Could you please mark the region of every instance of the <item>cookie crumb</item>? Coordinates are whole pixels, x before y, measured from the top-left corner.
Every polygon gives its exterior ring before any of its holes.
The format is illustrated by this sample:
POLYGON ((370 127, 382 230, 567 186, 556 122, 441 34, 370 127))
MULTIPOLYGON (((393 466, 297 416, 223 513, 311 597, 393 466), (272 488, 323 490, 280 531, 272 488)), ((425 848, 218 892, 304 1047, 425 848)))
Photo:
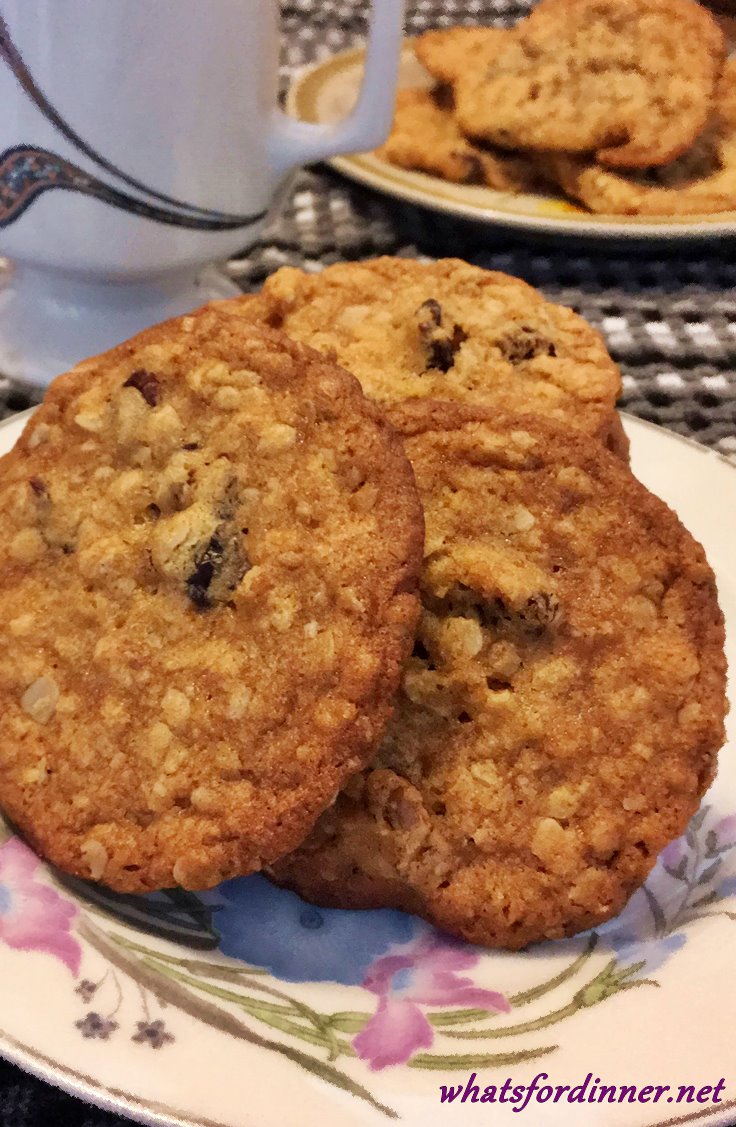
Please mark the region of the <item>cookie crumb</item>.
POLYGON ((21 707, 24 712, 41 725, 47 723, 54 715, 60 695, 58 686, 51 678, 43 676, 36 679, 26 690, 21 698, 21 707))
POLYGON ((182 692, 173 688, 169 688, 165 693, 162 699, 162 710, 167 723, 175 726, 183 724, 189 718, 191 707, 188 697, 182 692))
POLYGON ((80 850, 83 859, 89 870, 89 875, 92 880, 100 880, 104 874, 109 858, 108 853, 104 846, 98 841, 94 839, 88 839, 82 843, 80 850))

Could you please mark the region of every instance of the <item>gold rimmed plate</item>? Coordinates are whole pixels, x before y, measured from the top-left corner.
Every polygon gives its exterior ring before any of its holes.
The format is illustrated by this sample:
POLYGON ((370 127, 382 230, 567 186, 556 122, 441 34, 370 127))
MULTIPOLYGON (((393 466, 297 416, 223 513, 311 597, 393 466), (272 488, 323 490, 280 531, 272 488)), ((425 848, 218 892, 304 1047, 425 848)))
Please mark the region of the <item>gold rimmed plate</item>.
MULTIPOLYGON (((482 186, 450 183, 438 177, 399 168, 370 153, 334 157, 330 162, 333 167, 351 179, 399 200, 477 222, 544 236, 570 236, 582 239, 673 242, 723 238, 736 235, 736 210, 707 216, 686 216, 655 220, 634 216, 594 215, 560 196, 496 191, 482 186)), ((340 120, 354 105, 363 75, 364 51, 360 48, 344 52, 302 72, 290 87, 287 105, 292 115, 306 121, 323 123, 340 120)), ((431 86, 431 80, 414 55, 408 41, 403 48, 399 80, 399 87, 431 86)))

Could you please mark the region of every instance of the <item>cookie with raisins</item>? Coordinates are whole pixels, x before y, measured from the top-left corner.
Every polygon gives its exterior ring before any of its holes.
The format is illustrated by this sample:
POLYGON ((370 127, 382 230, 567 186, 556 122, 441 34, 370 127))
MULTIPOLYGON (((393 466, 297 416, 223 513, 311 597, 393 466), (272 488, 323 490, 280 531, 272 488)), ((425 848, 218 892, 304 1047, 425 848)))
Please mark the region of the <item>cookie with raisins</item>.
POLYGON ((613 917, 648 874, 663 846, 682 833, 714 775, 725 713, 724 627, 711 570, 702 551, 671 510, 637 482, 620 461, 588 437, 528 416, 475 419, 462 407, 414 403, 391 412, 403 433, 425 508, 426 546, 421 586, 423 610, 413 654, 405 668, 397 707, 376 759, 350 782, 301 847, 274 868, 276 879, 319 904, 347 908, 390 906, 416 913, 448 932, 479 944, 511 948, 575 933, 613 917))
POLYGON ((422 516, 412 472, 398 438, 363 395, 356 380, 324 357, 272 331, 211 310, 155 327, 106 354, 84 362, 52 385, 15 449, 0 462, 0 509, 4 531, 0 557, 0 802, 33 846, 60 868, 128 893, 177 885, 197 889, 255 870, 297 845, 348 776, 367 761, 388 717, 401 663, 411 648, 418 609, 416 580, 421 558, 422 516))
POLYGON ((359 379, 367 395, 386 407, 416 396, 459 401, 511 412, 538 412, 596 436, 625 455, 627 447, 614 405, 621 389, 620 374, 600 335, 572 310, 550 302, 523 281, 451 258, 430 262, 384 257, 363 262, 334 264, 315 276, 286 266, 267 279, 260 294, 224 303, 222 307, 281 329, 291 337, 334 357, 359 379))

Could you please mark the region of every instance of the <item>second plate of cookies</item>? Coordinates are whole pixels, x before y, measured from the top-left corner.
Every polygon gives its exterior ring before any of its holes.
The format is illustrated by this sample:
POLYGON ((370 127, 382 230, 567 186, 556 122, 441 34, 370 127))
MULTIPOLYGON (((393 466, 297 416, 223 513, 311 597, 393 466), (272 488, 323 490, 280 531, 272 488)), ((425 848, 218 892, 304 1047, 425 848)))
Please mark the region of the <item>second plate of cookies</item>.
MULTIPOLYGON (((736 162, 731 182, 723 152, 699 153, 708 146, 708 136, 698 139, 695 164, 687 153, 662 169, 635 170, 630 176, 621 170, 601 168, 579 157, 562 154, 529 156, 470 144, 455 127, 447 84, 437 85, 415 55, 416 40, 407 39, 402 53, 395 123, 389 141, 377 151, 333 158, 330 164, 349 178, 402 201, 477 222, 545 235, 612 240, 674 242, 720 238, 736 234, 736 162), (718 163, 724 209, 700 215, 691 200, 685 206, 675 198, 684 184, 688 191, 705 192, 701 164, 710 157, 718 163), (651 214, 662 203, 671 214, 651 214)), ((300 73, 288 95, 288 112, 302 120, 323 123, 342 119, 356 101, 363 75, 364 51, 360 48, 346 51, 300 73)), ((722 78, 722 90, 736 103, 736 65, 729 59, 722 78)))

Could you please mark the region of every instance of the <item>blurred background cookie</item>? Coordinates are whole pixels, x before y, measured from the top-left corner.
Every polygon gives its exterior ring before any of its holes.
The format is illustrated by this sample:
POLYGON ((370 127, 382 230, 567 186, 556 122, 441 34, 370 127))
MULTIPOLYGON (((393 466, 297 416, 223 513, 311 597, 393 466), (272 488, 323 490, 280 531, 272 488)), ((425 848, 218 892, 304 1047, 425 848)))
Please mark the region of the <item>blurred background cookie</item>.
POLYGON ((691 145, 708 120, 715 86, 725 54, 724 36, 713 17, 693 0, 543 0, 476 72, 470 67, 455 83, 456 112, 460 128, 467 136, 511 148, 576 152, 595 151, 599 162, 615 167, 647 167, 671 161, 691 145))
POLYGON ((376 152, 377 156, 399 167, 416 170, 439 176, 451 182, 484 184, 496 190, 521 192, 531 190, 541 179, 530 158, 498 151, 494 152, 472 144, 461 134, 452 110, 452 92, 441 87, 433 91, 421 88, 407 88, 398 91, 394 119, 390 136, 376 152))
POLYGON ((670 163, 639 173, 607 169, 586 158, 565 154, 546 154, 544 161, 549 178, 556 180, 567 194, 579 200, 593 211, 612 214, 675 215, 716 213, 736 206, 736 59, 729 59, 725 64, 718 86, 711 122, 687 152, 670 163))
POLYGON ((430 30, 415 38, 412 42, 415 54, 426 70, 438 83, 451 85, 470 69, 480 74, 485 63, 491 61, 495 52, 508 41, 510 33, 505 28, 457 26, 430 30))

